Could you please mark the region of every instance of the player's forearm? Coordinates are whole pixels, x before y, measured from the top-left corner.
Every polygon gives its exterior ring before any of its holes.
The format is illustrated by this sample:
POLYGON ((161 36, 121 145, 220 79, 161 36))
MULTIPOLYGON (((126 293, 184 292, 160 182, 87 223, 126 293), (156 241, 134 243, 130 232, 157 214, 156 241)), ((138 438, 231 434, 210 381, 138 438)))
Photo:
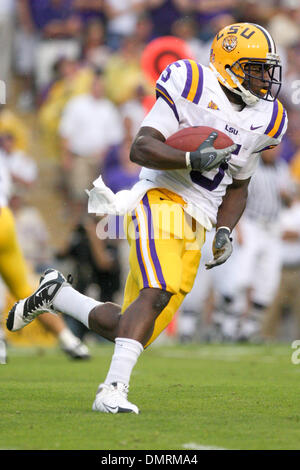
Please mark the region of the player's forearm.
POLYGON ((246 205, 248 193, 248 186, 250 179, 248 180, 243 180, 240 182, 235 182, 230 186, 228 188, 221 204, 218 211, 216 228, 226 226, 231 230, 235 227, 244 211, 246 205))
POLYGON ((133 143, 131 148, 130 157, 131 161, 141 166, 153 169, 169 170, 172 169, 181 169, 186 168, 186 163, 185 152, 180 150, 175 149, 165 144, 163 136, 156 133, 154 137, 150 130, 147 135, 139 133, 133 143))

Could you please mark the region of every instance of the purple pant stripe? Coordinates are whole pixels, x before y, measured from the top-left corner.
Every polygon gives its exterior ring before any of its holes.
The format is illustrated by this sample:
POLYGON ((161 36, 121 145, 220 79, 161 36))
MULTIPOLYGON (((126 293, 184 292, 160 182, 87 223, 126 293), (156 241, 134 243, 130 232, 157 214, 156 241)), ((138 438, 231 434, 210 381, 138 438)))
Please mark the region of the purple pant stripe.
POLYGON ((156 250, 154 236, 154 230, 152 220, 151 210, 147 194, 146 193, 142 201, 145 209, 146 210, 147 220, 149 239, 149 244, 151 256, 156 272, 157 277, 160 283, 163 290, 166 290, 166 284, 162 271, 161 267, 156 250))
POLYGON ((136 229, 135 234, 136 232, 136 239, 135 241, 136 245, 136 249, 138 261, 142 275, 143 281, 143 287, 149 287, 149 284, 145 268, 142 257, 140 248, 139 237, 142 235, 138 233, 138 226, 137 219, 133 211, 132 216, 132 221, 134 222, 136 229))

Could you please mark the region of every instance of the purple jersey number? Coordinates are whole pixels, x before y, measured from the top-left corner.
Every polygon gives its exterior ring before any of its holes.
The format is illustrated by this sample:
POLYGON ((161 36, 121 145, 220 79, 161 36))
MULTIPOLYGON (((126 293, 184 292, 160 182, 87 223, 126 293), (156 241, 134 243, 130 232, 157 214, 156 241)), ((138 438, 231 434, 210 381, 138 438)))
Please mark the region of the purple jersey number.
POLYGON ((179 68, 182 66, 177 62, 173 62, 173 63, 167 66, 163 73, 161 77, 161 79, 164 83, 168 81, 166 80, 169 80, 170 76, 172 69, 171 71, 171 66, 177 66, 175 67, 179 68))
POLYGON ((206 189, 210 191, 212 191, 217 188, 217 187, 221 182, 224 177, 225 173, 225 171, 228 167, 228 163, 222 163, 219 168, 219 172, 215 175, 213 179, 210 179, 201 174, 200 172, 192 170, 190 173, 190 176, 192 180, 195 184, 199 185, 206 189))
MULTIPOLYGON (((222 163, 219 168, 219 170, 216 174, 213 179, 210 179, 204 176, 204 175, 197 171, 192 170, 190 173, 191 180, 196 184, 210 191, 212 191, 217 188, 223 179, 225 174, 225 172, 228 168, 228 164, 226 163, 222 163)), ((237 149, 232 153, 236 155, 237 155, 241 149, 241 145, 237 144, 237 149)))

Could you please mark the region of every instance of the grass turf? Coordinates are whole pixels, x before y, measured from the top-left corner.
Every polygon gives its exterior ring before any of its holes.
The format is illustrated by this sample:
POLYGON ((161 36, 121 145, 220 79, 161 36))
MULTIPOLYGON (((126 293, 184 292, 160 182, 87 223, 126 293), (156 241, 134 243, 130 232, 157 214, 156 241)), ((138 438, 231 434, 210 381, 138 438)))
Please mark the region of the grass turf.
POLYGON ((55 348, 45 350, 42 354, 33 349, 9 349, 9 364, 0 366, 0 449, 32 450, 176 450, 209 446, 228 449, 300 449, 300 426, 299 391, 300 366, 291 363, 291 344, 266 346, 218 345, 154 346, 143 354, 134 370, 129 397, 141 410, 141 415, 109 415, 92 412, 91 407, 98 384, 106 376, 114 346, 106 343, 92 348, 93 358, 87 362, 71 361, 55 348))

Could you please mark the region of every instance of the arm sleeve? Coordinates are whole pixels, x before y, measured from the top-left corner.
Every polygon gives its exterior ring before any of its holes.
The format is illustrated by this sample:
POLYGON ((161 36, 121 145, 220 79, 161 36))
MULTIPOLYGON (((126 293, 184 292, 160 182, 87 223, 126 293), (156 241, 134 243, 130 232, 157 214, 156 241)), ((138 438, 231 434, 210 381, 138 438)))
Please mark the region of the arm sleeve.
POLYGON ((166 139, 173 134, 178 130, 179 124, 172 110, 164 100, 159 97, 156 102, 150 111, 144 119, 140 127, 151 127, 159 131, 166 139))

